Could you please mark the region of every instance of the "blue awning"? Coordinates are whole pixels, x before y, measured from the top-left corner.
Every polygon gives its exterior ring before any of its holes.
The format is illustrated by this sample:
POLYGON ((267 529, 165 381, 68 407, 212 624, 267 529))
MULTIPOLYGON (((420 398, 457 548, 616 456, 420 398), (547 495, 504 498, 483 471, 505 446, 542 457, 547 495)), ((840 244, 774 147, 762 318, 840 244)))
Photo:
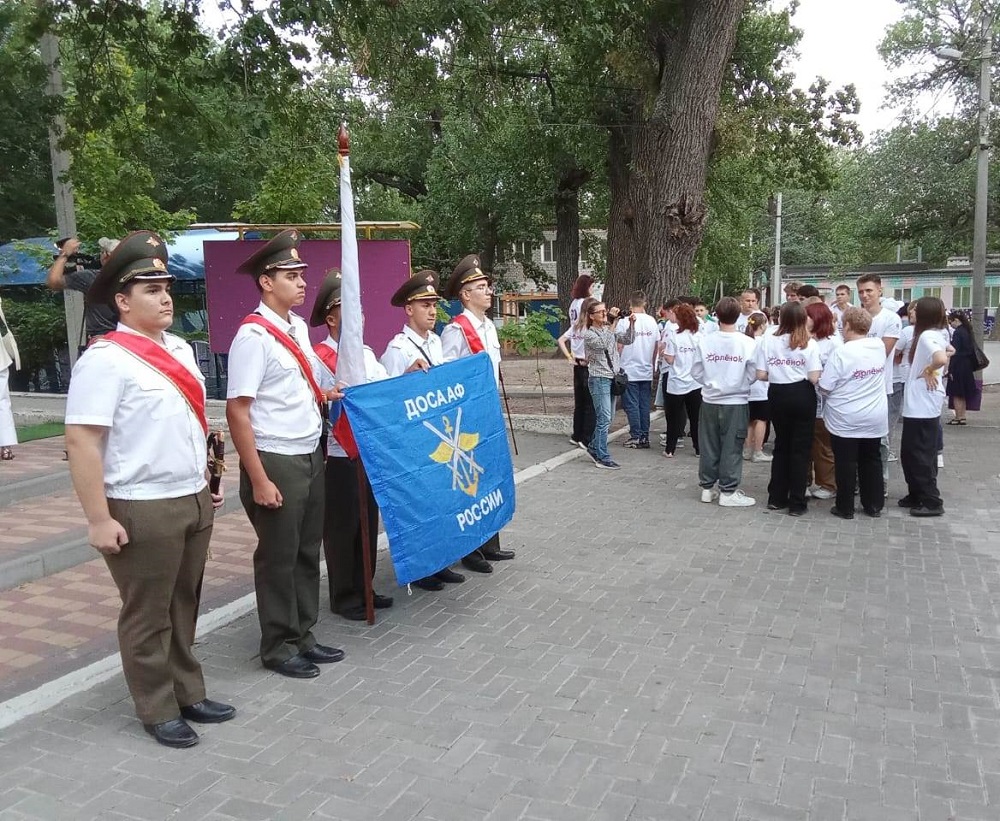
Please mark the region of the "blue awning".
MULTIPOLYGON (((44 285, 53 256, 58 251, 54 243, 49 237, 35 237, 0 245, 0 287, 9 286, 44 285)), ((221 232, 210 229, 179 231, 168 244, 168 270, 179 280, 204 281, 204 260, 203 243, 207 241, 239 239, 237 232, 221 232)))

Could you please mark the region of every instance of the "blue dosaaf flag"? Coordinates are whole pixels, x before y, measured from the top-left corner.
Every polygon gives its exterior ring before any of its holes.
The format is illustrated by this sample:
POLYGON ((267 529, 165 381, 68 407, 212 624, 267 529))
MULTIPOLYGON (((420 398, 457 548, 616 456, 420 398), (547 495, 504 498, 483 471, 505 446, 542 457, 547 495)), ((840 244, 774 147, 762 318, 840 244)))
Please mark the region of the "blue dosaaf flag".
POLYGON ((398 583, 406 584, 433 574, 472 552, 511 520, 515 507, 513 468, 490 359, 485 353, 386 380, 346 388, 343 403, 383 519, 398 583))

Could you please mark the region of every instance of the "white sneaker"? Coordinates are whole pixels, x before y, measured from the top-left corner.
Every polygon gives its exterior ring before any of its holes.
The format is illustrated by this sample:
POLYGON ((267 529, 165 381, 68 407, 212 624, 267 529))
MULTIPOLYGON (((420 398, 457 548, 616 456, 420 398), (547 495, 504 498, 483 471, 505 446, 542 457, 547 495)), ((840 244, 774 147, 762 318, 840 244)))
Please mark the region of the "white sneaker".
POLYGON ((939 468, 943 468, 945 464, 943 454, 938 453, 937 458, 937 467, 939 468))
POLYGON ((753 455, 753 451, 749 449, 744 449, 743 452, 742 457, 744 461, 750 461, 753 455))
POLYGON ((768 463, 773 461, 773 457, 763 451, 757 451, 752 454, 751 461, 756 463, 759 462, 768 463))
POLYGON ((887 462, 898 462, 898 455, 890 450, 887 457, 887 462))
POLYGON ((712 487, 714 488, 702 488, 700 500, 703 503, 710 503, 719 498, 720 494, 718 488, 712 487))
POLYGON ((824 500, 835 498, 836 493, 820 486, 816 486, 809 489, 809 494, 814 498, 824 500))
POLYGON ((755 505, 756 500, 744 494, 742 490, 738 489, 731 493, 720 493, 718 504, 725 507, 747 507, 755 505))

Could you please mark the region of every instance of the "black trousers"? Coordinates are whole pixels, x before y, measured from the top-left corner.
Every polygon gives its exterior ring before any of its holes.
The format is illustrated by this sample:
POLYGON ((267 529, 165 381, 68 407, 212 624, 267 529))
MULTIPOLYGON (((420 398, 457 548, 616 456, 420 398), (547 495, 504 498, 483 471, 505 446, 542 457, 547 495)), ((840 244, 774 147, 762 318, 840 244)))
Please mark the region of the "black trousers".
POLYGON ((806 495, 809 462, 814 431, 817 399, 814 387, 810 381, 803 381, 787 384, 769 384, 768 397, 772 427, 775 438, 770 481, 768 487, 768 504, 800 511, 807 508, 806 495))
MULTIPOLYGON (((357 463, 345 457, 328 457, 325 470, 325 488, 326 494, 323 545, 327 565, 331 610, 338 613, 364 605, 364 561, 360 511, 360 493, 357 463)), ((368 539, 367 547, 371 563, 371 570, 373 577, 376 565, 379 511, 370 484, 362 466, 362 482, 367 501, 368 539)))
POLYGON ((939 418, 920 419, 904 417, 900 449, 900 459, 907 488, 907 497, 921 506, 930 509, 940 509, 943 504, 937 485, 937 461, 939 418))
POLYGON ((860 501, 863 509, 868 512, 882 510, 884 503, 884 487, 881 456, 880 438, 848 438, 831 434, 830 439, 834 457, 835 476, 837 488, 836 507, 845 513, 854 511, 854 494, 856 486, 860 488, 860 501))
POLYGON ((588 384, 589 374, 589 366, 576 364, 573 371, 574 406, 572 438, 576 441, 588 444, 592 438, 595 426, 595 413, 593 403, 588 384))
POLYGON ((690 422, 690 433, 696 455, 700 453, 698 427, 701 406, 702 402, 701 388, 682 394, 664 394, 664 408, 667 419, 667 438, 665 448, 666 453, 674 453, 678 442, 684 431, 685 420, 690 422))

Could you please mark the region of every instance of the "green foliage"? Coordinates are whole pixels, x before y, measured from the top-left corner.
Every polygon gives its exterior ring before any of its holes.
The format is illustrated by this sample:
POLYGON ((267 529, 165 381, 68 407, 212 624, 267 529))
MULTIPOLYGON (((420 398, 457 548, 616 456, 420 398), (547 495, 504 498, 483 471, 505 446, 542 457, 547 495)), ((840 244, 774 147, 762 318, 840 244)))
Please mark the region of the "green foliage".
POLYGON ((519 355, 535 354, 536 358, 540 351, 549 350, 555 346, 557 340, 545 326, 563 321, 565 315, 558 307, 546 305, 532 311, 528 311, 523 319, 507 322, 497 331, 500 340, 511 344, 519 355))
POLYGON ((65 347, 66 342, 63 301, 61 294, 54 294, 43 288, 28 288, 8 289, 4 294, 4 311, 11 329, 17 342, 22 364, 22 370, 30 372, 51 362, 59 349, 65 347))

